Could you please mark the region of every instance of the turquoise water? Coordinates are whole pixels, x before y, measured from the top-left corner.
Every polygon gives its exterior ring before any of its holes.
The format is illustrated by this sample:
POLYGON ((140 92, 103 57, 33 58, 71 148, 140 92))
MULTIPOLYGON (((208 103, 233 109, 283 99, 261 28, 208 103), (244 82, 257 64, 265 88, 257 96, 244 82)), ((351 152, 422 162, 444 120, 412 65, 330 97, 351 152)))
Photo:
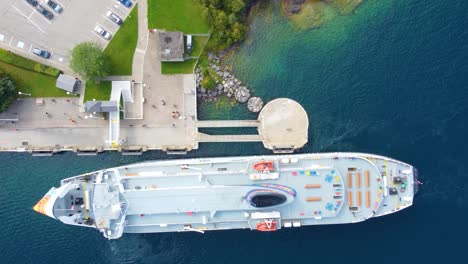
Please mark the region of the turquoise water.
MULTIPOLYGON (((209 232, 204 235, 187 233, 165 234, 127 234, 118 241, 107 241, 95 230, 67 226, 32 212, 31 207, 52 185, 58 185, 60 179, 88 171, 150 159, 167 159, 167 154, 147 153, 140 157, 123 157, 118 153, 105 154, 94 157, 77 157, 69 153, 43 158, 33 158, 25 154, 0 154, 0 233, 0 263, 264 263, 296 263, 301 262, 358 263, 462 263, 468 243, 467 213, 468 115, 468 61, 467 2, 421 1, 386 1, 368 0, 353 14, 337 18, 318 29, 301 31, 296 29, 276 11, 263 11, 253 20, 249 39, 240 48, 233 60, 235 73, 266 100, 282 97, 289 97, 301 103, 310 114, 309 142, 301 152, 362 151, 386 155, 414 164, 419 169, 423 186, 412 207, 399 213, 353 225, 322 226, 280 231, 268 234, 248 231, 231 231, 209 232)), ((267 153, 260 144, 237 144, 202 144, 200 150, 189 153, 188 157, 239 155, 267 153)), ((229 109, 203 105, 199 114, 203 118, 255 118, 242 107, 229 109)))

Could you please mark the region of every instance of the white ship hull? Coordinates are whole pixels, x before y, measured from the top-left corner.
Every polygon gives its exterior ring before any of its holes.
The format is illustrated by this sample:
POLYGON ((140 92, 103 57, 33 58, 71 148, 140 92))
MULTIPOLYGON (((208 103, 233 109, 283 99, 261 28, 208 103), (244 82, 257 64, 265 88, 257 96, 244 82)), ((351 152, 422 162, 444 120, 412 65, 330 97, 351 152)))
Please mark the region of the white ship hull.
POLYGON ((52 190, 33 208, 37 211, 59 220, 66 224, 90 227, 100 230, 109 240, 119 238, 124 233, 145 233, 218 230, 231 229, 250 229, 262 231, 274 231, 279 229, 313 225, 353 223, 395 212, 412 205, 414 195, 417 190, 417 171, 410 165, 386 157, 361 153, 320 153, 306 154, 234 157, 187 159, 146 162, 103 170, 62 180, 60 187, 52 190))

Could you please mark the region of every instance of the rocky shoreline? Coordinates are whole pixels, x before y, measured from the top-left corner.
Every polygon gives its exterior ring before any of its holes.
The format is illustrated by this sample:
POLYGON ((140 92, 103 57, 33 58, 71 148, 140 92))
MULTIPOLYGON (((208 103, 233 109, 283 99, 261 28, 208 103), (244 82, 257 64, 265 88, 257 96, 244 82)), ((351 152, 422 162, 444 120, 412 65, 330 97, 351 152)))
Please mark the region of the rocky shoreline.
POLYGON ((305 0, 282 0, 282 3, 283 9, 286 13, 288 15, 298 14, 301 10, 302 5, 305 3, 305 0))
POLYGON ((226 52, 221 52, 217 54, 208 53, 208 71, 210 75, 210 78, 214 79, 216 83, 212 89, 208 89, 201 84, 205 78, 202 67, 197 67, 195 71, 196 78, 197 96, 198 99, 205 102, 211 102, 216 101, 218 96, 224 95, 235 100, 240 103, 247 103, 248 109, 252 112, 259 112, 263 106, 263 100, 258 97, 251 97, 251 92, 249 88, 244 85, 241 81, 234 76, 228 67, 224 66, 222 62, 225 56, 226 52))

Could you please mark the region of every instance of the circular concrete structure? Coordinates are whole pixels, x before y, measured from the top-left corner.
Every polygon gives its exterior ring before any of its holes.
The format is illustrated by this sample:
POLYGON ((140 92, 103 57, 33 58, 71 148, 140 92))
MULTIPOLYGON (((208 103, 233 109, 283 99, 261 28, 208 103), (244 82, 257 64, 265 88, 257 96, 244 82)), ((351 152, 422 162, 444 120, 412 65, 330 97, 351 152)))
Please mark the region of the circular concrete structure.
POLYGON ((260 124, 258 128, 259 133, 263 138, 263 143, 266 148, 271 149, 275 152, 291 152, 295 149, 300 148, 306 144, 308 140, 308 127, 309 123, 307 113, 300 104, 293 100, 285 98, 280 98, 272 101, 265 105, 258 117, 260 124))

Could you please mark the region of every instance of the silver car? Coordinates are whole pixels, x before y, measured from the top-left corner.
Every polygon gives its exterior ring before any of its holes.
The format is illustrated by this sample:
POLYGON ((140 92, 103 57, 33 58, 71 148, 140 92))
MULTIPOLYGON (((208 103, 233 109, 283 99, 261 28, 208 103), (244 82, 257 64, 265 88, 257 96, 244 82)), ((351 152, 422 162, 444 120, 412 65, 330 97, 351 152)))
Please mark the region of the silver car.
POLYGON ((98 25, 94 28, 94 31, 100 35, 102 37, 107 40, 110 40, 112 36, 111 33, 108 32, 98 25))
POLYGON ((107 17, 113 22, 118 25, 121 25, 123 21, 122 20, 121 18, 116 15, 116 14, 111 11, 109 11, 106 13, 106 17, 107 17))

